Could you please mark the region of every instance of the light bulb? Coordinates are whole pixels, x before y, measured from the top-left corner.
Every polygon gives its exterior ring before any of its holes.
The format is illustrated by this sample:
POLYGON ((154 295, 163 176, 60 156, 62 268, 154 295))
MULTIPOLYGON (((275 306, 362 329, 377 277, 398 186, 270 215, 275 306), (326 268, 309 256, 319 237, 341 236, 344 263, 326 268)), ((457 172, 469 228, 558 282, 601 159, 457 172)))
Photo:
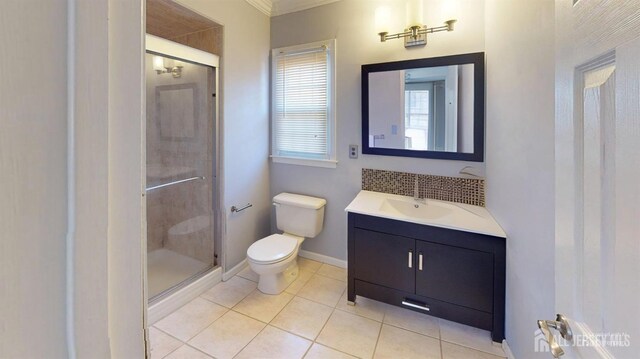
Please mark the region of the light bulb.
POLYGON ((391 19, 390 11, 389 7, 385 6, 381 6, 376 9, 375 14, 375 25, 377 33, 385 32, 389 32, 391 19))
POLYGON ((160 72, 164 71, 164 65, 162 57, 158 56, 153 56, 153 68, 155 71, 160 72))
POLYGON ((409 27, 414 26, 418 26, 422 27, 424 24, 423 17, 424 11, 423 0, 408 0, 406 4, 407 19, 409 27))
POLYGON ((444 21, 455 19, 459 16, 459 1, 457 0, 445 0, 442 4, 441 9, 440 18, 444 21))

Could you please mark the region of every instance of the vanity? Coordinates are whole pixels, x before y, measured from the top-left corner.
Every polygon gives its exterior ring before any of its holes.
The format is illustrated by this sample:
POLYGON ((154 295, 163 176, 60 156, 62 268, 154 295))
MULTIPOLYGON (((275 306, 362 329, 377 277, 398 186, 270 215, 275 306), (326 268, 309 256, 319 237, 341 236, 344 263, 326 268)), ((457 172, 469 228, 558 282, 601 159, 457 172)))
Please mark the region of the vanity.
POLYGON ((414 200, 412 197, 362 190, 346 209, 348 220, 348 301, 355 305, 357 295, 490 331, 494 342, 502 342, 504 337, 505 287, 505 256, 506 236, 504 232, 484 207, 428 199, 414 200))

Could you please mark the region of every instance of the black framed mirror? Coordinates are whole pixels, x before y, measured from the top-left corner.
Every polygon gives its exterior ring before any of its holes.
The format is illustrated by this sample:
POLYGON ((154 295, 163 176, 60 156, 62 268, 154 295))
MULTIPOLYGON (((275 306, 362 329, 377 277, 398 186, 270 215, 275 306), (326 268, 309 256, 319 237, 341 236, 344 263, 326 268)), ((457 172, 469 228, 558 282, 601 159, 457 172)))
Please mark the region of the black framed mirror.
POLYGON ((362 154, 369 154, 483 162, 484 157, 484 114, 485 110, 484 81, 484 52, 383 63, 362 65, 362 154))

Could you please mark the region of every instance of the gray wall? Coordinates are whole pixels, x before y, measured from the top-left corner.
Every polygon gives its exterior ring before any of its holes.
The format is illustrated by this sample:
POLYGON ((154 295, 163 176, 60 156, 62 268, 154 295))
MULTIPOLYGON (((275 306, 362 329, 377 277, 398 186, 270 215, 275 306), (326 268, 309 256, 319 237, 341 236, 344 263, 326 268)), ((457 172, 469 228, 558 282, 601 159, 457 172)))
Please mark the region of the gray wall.
POLYGON ((549 358, 549 353, 533 353, 533 342, 537 319, 550 318, 554 315, 554 237, 554 62, 554 2, 550 0, 538 1, 513 1, 487 0, 486 17, 487 81, 487 146, 486 150, 487 206, 508 234, 507 249, 506 336, 510 347, 517 358, 549 358))
MULTIPOLYGON (((346 259, 346 218, 344 209, 360 190, 361 168, 375 168, 441 175, 456 175, 461 168, 467 165, 473 165, 483 172, 485 164, 465 162, 366 155, 360 154, 358 159, 348 159, 348 144, 361 144, 360 66, 364 64, 484 51, 484 1, 461 0, 457 16, 458 21, 455 32, 434 34, 428 38, 429 44, 423 48, 406 50, 401 40, 392 40, 381 44, 374 24, 376 6, 383 4, 392 9, 393 29, 403 30, 405 14, 404 2, 390 1, 344 0, 332 4, 272 18, 271 23, 271 47, 275 48, 335 38, 337 39, 337 157, 338 163, 337 168, 331 169, 271 163, 271 196, 284 191, 312 195, 327 199, 324 229, 320 236, 304 241, 302 249, 341 259, 346 259)), ((431 25, 438 25, 446 19, 441 11, 446 1, 425 1, 425 9, 433 9, 426 13, 425 22, 431 25)), ((271 230, 276 231, 274 222, 271 230)))
POLYGON ((0 33, 0 79, 0 200, 0 357, 66 357, 65 314, 65 269, 66 197, 66 100, 66 0, 28 1, 3 1, 0 22, 3 29, 0 33))
POLYGON ((222 216, 225 224, 226 238, 223 244, 225 255, 225 269, 229 270, 246 258, 246 250, 255 241, 268 235, 271 203, 269 196, 269 115, 269 18, 245 1, 235 0, 179 0, 180 3, 224 26, 223 33, 223 49, 221 58, 220 101, 222 126, 221 130, 223 211, 222 216), (243 205, 250 202, 254 206, 248 210, 235 214, 230 213, 230 207, 234 205, 243 205))

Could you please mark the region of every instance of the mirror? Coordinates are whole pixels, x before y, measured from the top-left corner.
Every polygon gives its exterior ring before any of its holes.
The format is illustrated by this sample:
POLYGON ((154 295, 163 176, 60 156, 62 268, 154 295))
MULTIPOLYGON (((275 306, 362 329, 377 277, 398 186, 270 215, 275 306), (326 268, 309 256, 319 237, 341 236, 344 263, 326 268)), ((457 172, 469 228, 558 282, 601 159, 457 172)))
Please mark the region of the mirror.
POLYGON ((482 162, 484 149, 484 52, 451 56, 365 65, 362 66, 362 154, 369 154, 459 160, 482 162))

